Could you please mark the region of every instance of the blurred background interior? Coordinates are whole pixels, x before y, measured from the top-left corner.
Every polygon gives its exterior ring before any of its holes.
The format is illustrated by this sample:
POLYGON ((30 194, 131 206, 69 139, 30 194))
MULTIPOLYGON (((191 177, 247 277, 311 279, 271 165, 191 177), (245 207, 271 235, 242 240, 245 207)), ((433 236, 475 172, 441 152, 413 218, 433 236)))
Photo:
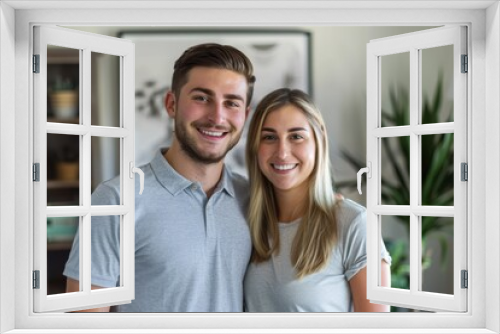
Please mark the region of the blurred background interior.
MULTIPOLYGON (((238 47, 250 57, 256 68, 257 81, 253 107, 265 93, 283 86, 302 89, 310 93, 323 114, 328 128, 335 186, 344 196, 365 205, 365 196, 357 193, 354 181, 359 168, 365 167, 366 151, 366 46, 370 40, 412 32, 434 27, 331 27, 313 26, 286 28, 254 28, 262 40, 241 41, 238 47)), ((157 149, 168 145, 172 135, 172 126, 162 105, 162 99, 170 83, 173 63, 188 46, 204 42, 232 43, 238 28, 224 28, 209 34, 201 28, 163 29, 150 35, 151 27, 66 27, 99 34, 130 39, 136 44, 136 166, 147 163, 157 149)), ((80 123, 79 112, 80 59, 78 50, 52 46, 47 50, 48 56, 48 122, 80 123)), ((453 219, 425 217, 422 223, 422 261, 423 291, 453 294, 453 219)), ((79 164, 81 160, 79 136, 49 134, 47 138, 48 182, 47 205, 78 205, 80 200, 79 164)), ((453 121, 453 99, 452 47, 441 47, 422 51, 422 70, 423 122, 432 123, 453 121)), ((428 150, 422 151, 422 203, 428 205, 453 205, 453 134, 422 136, 428 150)), ((120 126, 119 58, 115 56, 93 53, 91 59, 92 125, 120 126)), ((382 126, 409 124, 409 54, 399 54, 382 57, 382 126)), ((384 139, 382 155, 382 204, 409 204, 409 137, 384 139)), ((48 218, 47 225, 47 241, 49 278, 48 294, 64 293, 65 281, 62 273, 79 221, 78 217, 48 218)), ((385 216, 382 223, 382 236, 393 257, 392 286, 403 289, 409 289, 409 227, 408 217, 385 216)), ((101 182, 120 174, 120 140, 111 138, 92 138, 91 153, 92 191, 101 182)), ((246 174, 242 152, 245 142, 244 138, 227 160, 239 173, 246 174)), ((394 307, 392 311, 414 311, 394 307)), ((253 32, 247 27, 244 32, 253 32)))

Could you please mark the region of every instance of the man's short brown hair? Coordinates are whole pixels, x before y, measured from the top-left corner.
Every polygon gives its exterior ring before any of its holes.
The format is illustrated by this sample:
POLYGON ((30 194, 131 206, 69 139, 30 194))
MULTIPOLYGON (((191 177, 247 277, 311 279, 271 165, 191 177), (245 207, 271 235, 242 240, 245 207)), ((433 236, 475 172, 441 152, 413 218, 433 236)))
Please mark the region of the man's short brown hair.
POLYGON ((188 79, 188 74, 191 69, 195 67, 203 67, 225 69, 233 71, 242 75, 245 77, 248 85, 246 106, 248 106, 252 98, 255 80, 252 63, 247 56, 237 49, 228 45, 222 45, 214 43, 208 43, 189 47, 174 64, 174 70, 171 88, 177 99, 179 96, 181 88, 185 85, 188 79))

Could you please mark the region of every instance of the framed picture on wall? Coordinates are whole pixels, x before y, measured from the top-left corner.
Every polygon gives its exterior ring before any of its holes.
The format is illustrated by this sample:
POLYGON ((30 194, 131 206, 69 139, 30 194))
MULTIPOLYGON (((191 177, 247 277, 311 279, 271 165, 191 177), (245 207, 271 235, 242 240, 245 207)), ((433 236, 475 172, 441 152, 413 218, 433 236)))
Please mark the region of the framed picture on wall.
MULTIPOLYGON (((194 45, 205 43, 214 43, 232 45, 247 55, 252 62, 256 78, 254 94, 251 104, 252 111, 263 96, 275 89, 284 87, 301 89, 312 95, 311 60, 311 40, 309 32, 293 29, 246 29, 242 30, 232 29, 185 29, 153 31, 141 30, 121 31, 118 36, 135 42, 136 62, 135 76, 136 90, 136 165, 148 163, 158 149, 169 145, 173 135, 173 122, 168 117, 163 105, 164 96, 170 87, 174 63, 186 49, 194 45)), ((246 126, 241 139, 234 149, 229 152, 226 161, 236 173, 247 175, 244 158, 244 149, 246 142, 246 126)))

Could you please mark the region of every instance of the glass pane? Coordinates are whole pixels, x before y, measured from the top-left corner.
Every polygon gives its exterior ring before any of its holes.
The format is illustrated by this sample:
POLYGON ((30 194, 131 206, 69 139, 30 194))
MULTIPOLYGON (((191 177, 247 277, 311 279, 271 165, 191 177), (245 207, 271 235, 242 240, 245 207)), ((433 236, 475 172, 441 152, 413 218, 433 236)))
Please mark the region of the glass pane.
POLYGON ((453 63, 453 45, 439 47, 421 50, 421 95, 422 102, 421 119, 421 124, 437 123, 442 122, 453 122, 454 92, 453 63))
POLYGON ((91 96, 92 100, 91 107, 91 120, 92 125, 101 126, 120 127, 120 74, 119 70, 120 66, 120 57, 101 53, 91 52, 91 58, 92 92, 91 96))
POLYGON ((380 57, 380 76, 381 88, 380 92, 381 106, 381 126, 394 126, 409 125, 410 121, 409 112, 410 108, 409 97, 410 79, 409 62, 410 56, 408 51, 404 53, 389 55, 380 57))
POLYGON ((410 186, 409 175, 410 139, 407 135, 402 137, 397 137, 381 138, 381 189, 382 187, 381 201, 382 205, 410 205, 410 195, 409 188, 410 186))
MULTIPOLYGON (((78 228, 79 222, 79 217, 49 217, 47 220, 47 295, 65 293, 66 289, 66 278, 63 274, 64 267, 68 259, 70 250, 78 228)), ((75 258, 77 267, 78 265, 79 259, 77 255, 75 258)))
POLYGON ((106 288, 120 286, 121 250, 120 251, 121 231, 121 216, 93 216, 91 220, 92 240, 91 257, 92 265, 91 267, 92 285, 97 287, 106 288))
POLYGON ((454 294, 453 282, 454 274, 454 256, 453 251, 454 245, 453 241, 454 233, 454 222, 453 218, 445 217, 421 217, 422 229, 422 291, 449 294, 454 294))
MULTIPOLYGON (((91 140, 92 153, 91 170, 91 190, 94 191, 100 183, 110 180, 120 175, 120 147, 121 139, 117 138, 101 137, 92 137, 91 140)), ((114 187, 120 195, 120 179, 118 178, 113 181, 114 187)), ((93 202, 92 205, 99 205, 93 202)))
POLYGON ((445 134, 425 135, 421 136, 421 162, 422 181, 421 205, 447 206, 453 206, 454 204, 454 133, 445 134))
POLYGON ((56 46, 47 45, 47 121, 52 122, 79 123, 79 76, 80 50, 56 46))
POLYGON ((79 136, 73 135, 47 134, 47 205, 51 206, 64 205, 80 205, 79 190, 79 178, 80 140, 79 136))
POLYGON ((410 216, 381 216, 381 233, 383 241, 392 259, 391 268, 391 288, 410 290, 410 261, 409 257, 410 241, 409 237, 410 223, 410 216))

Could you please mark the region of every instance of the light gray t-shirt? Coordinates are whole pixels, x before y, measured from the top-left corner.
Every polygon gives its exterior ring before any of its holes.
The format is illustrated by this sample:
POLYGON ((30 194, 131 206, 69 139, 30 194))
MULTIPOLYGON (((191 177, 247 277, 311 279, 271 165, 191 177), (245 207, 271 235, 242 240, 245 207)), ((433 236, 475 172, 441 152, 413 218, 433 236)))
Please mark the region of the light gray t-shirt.
MULTIPOLYGON (((288 223, 279 223, 280 243, 280 250, 278 255, 273 255, 268 261, 261 263, 251 263, 247 271, 245 279, 245 309, 249 312, 347 312, 352 311, 352 301, 349 284, 349 280, 358 273, 358 271, 366 266, 366 213, 365 208, 348 199, 341 201, 337 211, 338 241, 334 249, 328 265, 320 271, 307 276, 300 280, 296 280, 296 272, 291 264, 290 253, 292 244, 301 220, 288 223)), ((391 259, 384 246, 382 250, 382 258, 390 264, 391 259)))
MULTIPOLYGON (((150 164, 141 167, 145 175, 144 194, 138 195, 138 188, 136 184, 135 211, 135 299, 132 303, 116 306, 118 312, 241 312, 243 308, 243 280, 251 252, 251 241, 246 216, 249 194, 247 181, 225 169, 222 178, 212 196, 208 198, 199 184, 189 181, 176 172, 159 151, 150 164)), ((92 260, 91 276, 93 285, 104 287, 118 287, 120 274, 119 259, 119 218, 112 217, 93 217, 91 226, 92 260)), ((119 203, 119 179, 115 178, 98 186, 92 196, 92 205, 113 205, 119 203)), ((78 280, 78 254, 79 244, 77 235, 64 272, 65 276, 78 280)))

